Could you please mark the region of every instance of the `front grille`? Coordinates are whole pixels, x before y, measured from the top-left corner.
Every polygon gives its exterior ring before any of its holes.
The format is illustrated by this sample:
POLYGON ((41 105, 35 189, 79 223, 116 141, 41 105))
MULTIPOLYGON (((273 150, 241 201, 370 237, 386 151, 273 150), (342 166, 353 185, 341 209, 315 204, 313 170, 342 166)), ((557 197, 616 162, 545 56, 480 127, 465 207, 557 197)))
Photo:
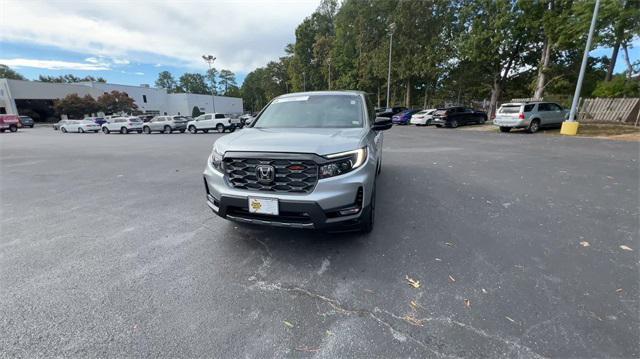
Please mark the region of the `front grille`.
POLYGON ((308 193, 312 191, 318 181, 318 166, 313 160, 295 159, 266 159, 244 158, 224 158, 224 169, 229 181, 234 188, 259 191, 294 193, 308 193), (256 165, 272 165, 275 169, 275 175, 274 180, 270 183, 263 183, 259 182, 256 174, 256 165))

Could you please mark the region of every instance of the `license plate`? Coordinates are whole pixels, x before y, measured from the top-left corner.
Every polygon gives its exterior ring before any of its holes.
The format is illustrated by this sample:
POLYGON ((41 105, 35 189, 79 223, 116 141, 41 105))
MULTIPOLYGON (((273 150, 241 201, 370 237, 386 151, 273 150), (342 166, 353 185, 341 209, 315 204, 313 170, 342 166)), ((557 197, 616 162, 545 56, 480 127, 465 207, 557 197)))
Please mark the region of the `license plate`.
POLYGON ((252 213, 264 214, 273 215, 279 215, 278 201, 277 199, 267 198, 249 197, 248 202, 249 212, 252 213))

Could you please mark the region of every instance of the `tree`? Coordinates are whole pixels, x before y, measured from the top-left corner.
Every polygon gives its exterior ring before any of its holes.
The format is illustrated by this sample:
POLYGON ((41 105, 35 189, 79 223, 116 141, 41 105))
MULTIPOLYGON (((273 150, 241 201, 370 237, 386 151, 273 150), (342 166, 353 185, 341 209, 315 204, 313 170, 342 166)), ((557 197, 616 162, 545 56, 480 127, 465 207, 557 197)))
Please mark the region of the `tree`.
POLYGON ((595 90, 593 91, 592 96, 599 97, 640 97, 640 81, 636 79, 629 79, 622 75, 618 75, 613 77, 610 81, 602 81, 597 84, 595 90))
POLYGON ((106 83, 105 79, 101 77, 96 78, 92 76, 78 77, 72 74, 68 74, 66 75, 55 76, 45 75, 39 75, 38 81, 42 82, 57 83, 67 83, 88 82, 99 82, 106 83))
POLYGON ((628 57, 628 47, 634 36, 640 35, 640 8, 636 0, 611 0, 603 2, 600 16, 603 20, 604 26, 602 37, 602 43, 607 46, 611 47, 612 51, 606 74, 605 81, 611 81, 616 64, 620 48, 621 46, 625 55, 625 60, 627 67, 628 78, 632 71, 631 64, 628 57))
POLYGON ((124 112, 127 113, 131 113, 138 108, 133 99, 129 97, 127 93, 113 90, 109 93, 106 93, 98 97, 97 102, 99 109, 106 114, 112 114, 124 112))
POLYGON ((158 88, 162 88, 166 89, 168 93, 172 93, 176 91, 177 84, 172 74, 168 71, 163 71, 158 74, 158 78, 155 82, 155 86, 158 88))
POLYGON ((60 115, 65 114, 73 118, 82 118, 84 115, 88 115, 97 112, 99 107, 95 99, 89 95, 81 97, 77 94, 70 94, 61 99, 54 101, 54 110, 60 115))
POLYGON ((210 90, 206 83, 205 78, 202 74, 194 73, 184 73, 179 79, 179 88, 177 92, 182 92, 198 94, 211 94, 210 90))
POLYGON ((0 78, 12 79, 17 80, 27 80, 24 76, 15 71, 7 66, 3 64, 0 64, 0 78))
POLYGON ((218 74, 220 88, 225 96, 226 95, 230 87, 234 86, 237 87, 236 78, 235 80, 235 75, 232 71, 224 69, 221 69, 219 75, 218 74))
POLYGON ((192 110, 192 118, 195 118, 201 115, 202 113, 198 107, 199 106, 194 106, 192 110))
POLYGON ((211 89, 214 95, 218 93, 217 88, 217 83, 216 79, 218 75, 218 71, 215 67, 211 67, 213 68, 208 69, 206 75, 206 79, 208 80, 210 89, 211 89))

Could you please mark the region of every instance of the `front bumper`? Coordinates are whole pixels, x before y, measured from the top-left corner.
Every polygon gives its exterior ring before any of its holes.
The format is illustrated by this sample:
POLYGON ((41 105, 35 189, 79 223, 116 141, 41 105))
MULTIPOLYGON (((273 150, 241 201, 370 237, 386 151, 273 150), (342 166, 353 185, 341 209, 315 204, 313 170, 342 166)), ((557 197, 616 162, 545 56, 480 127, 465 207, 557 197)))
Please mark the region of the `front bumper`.
POLYGON ((312 192, 304 194, 295 193, 282 193, 242 190, 231 187, 223 174, 217 171, 208 162, 203 174, 208 206, 220 217, 238 222, 279 227, 296 228, 349 230, 357 227, 369 210, 370 196, 372 191, 376 170, 376 165, 370 156, 364 165, 350 173, 336 177, 319 180, 312 192), (249 196, 274 198, 278 200, 279 216, 250 213, 248 209, 248 200, 249 196), (347 215, 341 215, 339 210, 359 206, 359 212, 347 215))

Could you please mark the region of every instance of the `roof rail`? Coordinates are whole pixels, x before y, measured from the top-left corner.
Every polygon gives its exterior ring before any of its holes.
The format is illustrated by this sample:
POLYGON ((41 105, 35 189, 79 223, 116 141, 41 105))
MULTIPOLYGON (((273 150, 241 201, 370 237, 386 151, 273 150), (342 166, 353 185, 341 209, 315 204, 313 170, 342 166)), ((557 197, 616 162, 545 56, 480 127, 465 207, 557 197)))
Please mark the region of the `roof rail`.
POLYGON ((515 99, 511 99, 510 102, 535 102, 544 101, 544 98, 513 98, 515 99))

